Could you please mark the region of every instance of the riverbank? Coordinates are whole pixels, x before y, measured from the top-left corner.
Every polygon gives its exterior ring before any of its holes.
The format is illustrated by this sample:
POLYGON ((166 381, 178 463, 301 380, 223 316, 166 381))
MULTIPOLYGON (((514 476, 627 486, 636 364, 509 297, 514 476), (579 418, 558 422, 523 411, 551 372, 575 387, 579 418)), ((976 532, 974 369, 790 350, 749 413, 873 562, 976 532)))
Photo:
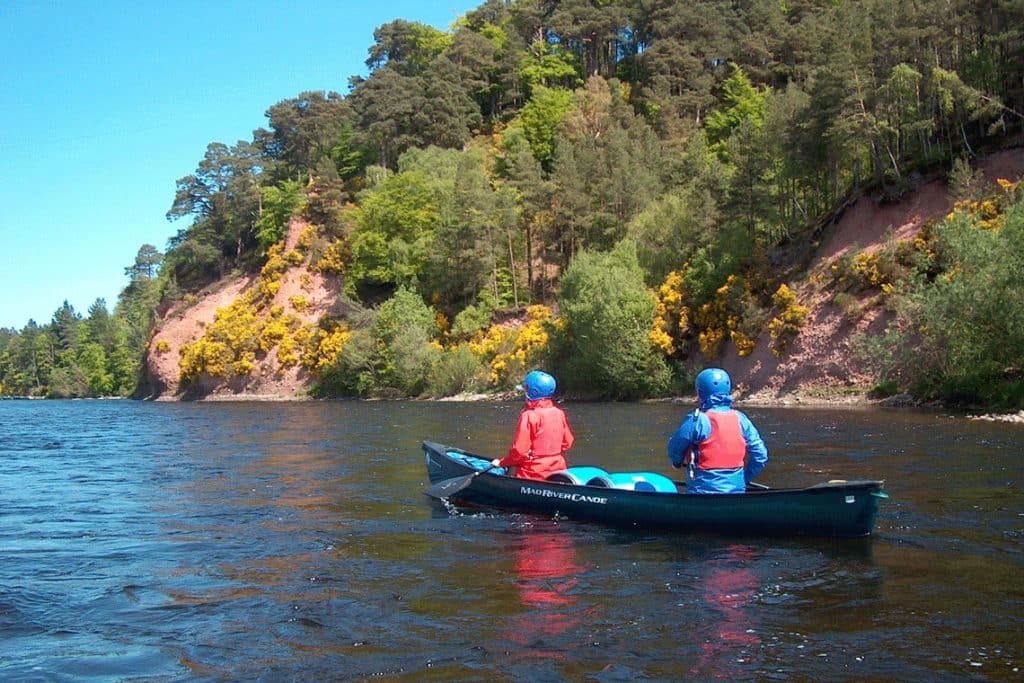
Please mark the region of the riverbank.
MULTIPOLYGON (((938 402, 928 402, 908 394, 899 394, 883 398, 871 398, 867 392, 858 391, 814 388, 779 393, 769 390, 764 390, 745 395, 735 395, 735 406, 740 409, 752 407, 823 408, 841 408, 856 409, 879 408, 897 409, 906 408, 948 410, 965 415, 967 419, 1024 424, 1024 410, 1013 413, 992 413, 972 414, 969 408, 951 408, 938 402)), ((197 402, 278 402, 284 403, 313 402, 320 400, 305 394, 262 393, 258 394, 235 393, 213 393, 193 400, 197 402)), ((521 393, 514 391, 487 393, 480 392, 464 393, 440 398, 422 399, 431 402, 504 402, 521 400, 521 393)), ((675 397, 643 399, 639 402, 694 404, 694 396, 675 396, 675 397)), ((174 402, 182 399, 169 396, 159 396, 145 399, 160 402, 174 402)), ((347 398, 341 400, 367 401, 376 402, 390 399, 347 398)), ((588 403, 593 401, 570 397, 566 400, 588 403)), ((408 401, 417 399, 404 398, 399 400, 408 401)))

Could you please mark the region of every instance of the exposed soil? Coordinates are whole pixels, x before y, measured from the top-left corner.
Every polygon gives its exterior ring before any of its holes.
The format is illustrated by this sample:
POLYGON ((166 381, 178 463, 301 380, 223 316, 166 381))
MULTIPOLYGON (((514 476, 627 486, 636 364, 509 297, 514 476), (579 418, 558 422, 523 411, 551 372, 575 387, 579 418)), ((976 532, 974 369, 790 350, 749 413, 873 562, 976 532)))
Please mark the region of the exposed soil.
MULTIPOLYGON (((945 217, 953 207, 945 180, 933 180, 894 203, 879 204, 865 195, 844 212, 837 222, 826 231, 805 275, 797 283, 789 283, 797 292, 801 303, 811 309, 799 335, 782 359, 772 355, 768 331, 763 332, 753 353, 745 358, 738 358, 733 349, 727 350, 722 365, 732 375, 738 395, 746 402, 780 404, 863 403, 873 377, 866 374, 851 352, 851 338, 862 333, 874 334, 883 332, 891 316, 881 307, 871 305, 869 299, 862 299, 860 311, 842 310, 832 303, 833 292, 814 286, 815 276, 824 276, 838 257, 859 251, 876 252, 888 239, 911 240, 927 222, 945 217)), ((1024 177, 1024 148, 996 153, 978 165, 992 184, 999 178, 1014 180, 1024 177)))
MULTIPOLYGON (((789 283, 810 311, 800 334, 782 359, 772 355, 768 330, 763 332, 752 355, 740 359, 733 348, 727 348, 721 365, 732 374, 737 394, 744 402, 780 404, 863 403, 872 379, 859 365, 851 352, 850 339, 859 333, 881 333, 889 320, 886 311, 865 298, 853 311, 848 303, 843 311, 832 303, 833 293, 814 284, 840 256, 860 250, 875 251, 888 239, 911 239, 927 222, 945 217, 953 206, 943 179, 927 183, 895 203, 881 204, 863 196, 823 233, 806 273, 796 282, 789 283)), ((181 347, 199 338, 217 310, 229 305, 256 280, 251 276, 212 285, 191 304, 179 303, 162 317, 146 360, 155 399, 168 400, 183 398, 178 380, 181 347)), ((243 399, 294 400, 304 398, 311 380, 300 367, 281 368, 273 350, 249 377, 223 381, 208 377, 197 387, 206 400, 243 399)), ((338 313, 340 284, 337 278, 327 277, 300 266, 287 270, 274 302, 308 323, 316 322, 325 312, 338 313), (300 293, 310 304, 304 311, 295 311, 289 300, 300 293)), ((1024 148, 995 153, 980 165, 990 183, 999 178, 1014 180, 1024 177, 1024 148)), ((294 247, 306 223, 294 220, 289 229, 286 250, 294 247)))
MULTIPOLYGON (((184 398, 179 382, 181 348, 201 337, 206 326, 213 322, 216 311, 230 305, 245 291, 256 284, 257 276, 247 276, 215 284, 200 293, 194 303, 180 302, 165 314, 159 323, 147 355, 147 366, 154 399, 173 400, 184 398)), ((277 400, 304 400, 310 384, 308 373, 298 365, 283 367, 279 364, 275 349, 257 362, 257 367, 249 377, 226 380, 210 377, 202 378, 193 389, 204 400, 258 399, 277 400)), ((340 285, 338 278, 313 271, 304 264, 287 269, 281 279, 281 285, 270 306, 283 306, 287 312, 300 318, 304 324, 316 323, 325 313, 338 313, 340 285), (298 295, 303 296, 309 305, 299 312, 292 304, 291 299, 298 295)), ((294 249, 300 236, 307 226, 305 222, 295 220, 290 224, 284 252, 294 249)))

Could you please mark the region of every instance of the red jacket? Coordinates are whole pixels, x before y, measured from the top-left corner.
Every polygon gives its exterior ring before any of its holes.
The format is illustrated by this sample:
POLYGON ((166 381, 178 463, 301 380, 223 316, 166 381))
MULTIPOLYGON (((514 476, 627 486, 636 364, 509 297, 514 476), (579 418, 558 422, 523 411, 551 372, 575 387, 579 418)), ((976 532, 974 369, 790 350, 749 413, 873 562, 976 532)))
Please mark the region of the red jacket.
POLYGON ((515 476, 519 478, 543 480, 552 473, 567 468, 563 453, 573 447, 574 439, 564 412, 548 398, 528 402, 520 415, 513 443, 506 457, 500 461, 500 467, 516 467, 515 476))

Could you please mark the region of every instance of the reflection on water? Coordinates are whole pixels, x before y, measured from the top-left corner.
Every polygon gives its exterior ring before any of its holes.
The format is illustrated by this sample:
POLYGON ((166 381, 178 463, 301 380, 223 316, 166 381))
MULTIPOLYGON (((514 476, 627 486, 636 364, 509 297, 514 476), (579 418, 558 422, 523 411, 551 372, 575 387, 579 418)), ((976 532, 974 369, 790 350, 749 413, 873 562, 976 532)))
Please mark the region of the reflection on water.
MULTIPOLYGON (((749 410, 772 451, 762 482, 775 486, 803 485, 833 478, 883 478, 891 498, 881 506, 876 537, 855 540, 731 538, 621 531, 595 525, 475 508, 447 507, 421 493, 427 484, 419 442, 430 438, 490 456, 506 450, 519 405, 397 402, 166 404, 123 402, 0 402, 0 678, 7 680, 370 680, 827 680, 1019 680, 1022 656, 1024 503, 1020 490, 1024 431, 1016 425, 979 423, 948 415, 881 411, 749 410)), ((673 404, 566 404, 578 438, 572 464, 669 472, 664 448, 685 407, 673 404)))
POLYGON ((564 659, 567 655, 565 645, 553 645, 561 642, 560 636, 581 625, 583 617, 578 610, 578 602, 575 592, 578 582, 577 576, 586 569, 579 563, 571 533, 565 531, 556 523, 525 523, 513 541, 514 570, 521 608, 519 616, 513 623, 509 639, 523 647, 525 657, 564 659))
POLYGON ((699 582, 701 597, 700 601, 705 611, 705 618, 698 635, 702 639, 701 646, 702 651, 698 663, 690 672, 692 676, 722 679, 733 679, 736 663, 748 663, 754 650, 761 642, 753 619, 755 602, 760 586, 751 568, 755 554, 754 548, 733 543, 705 560, 699 582))

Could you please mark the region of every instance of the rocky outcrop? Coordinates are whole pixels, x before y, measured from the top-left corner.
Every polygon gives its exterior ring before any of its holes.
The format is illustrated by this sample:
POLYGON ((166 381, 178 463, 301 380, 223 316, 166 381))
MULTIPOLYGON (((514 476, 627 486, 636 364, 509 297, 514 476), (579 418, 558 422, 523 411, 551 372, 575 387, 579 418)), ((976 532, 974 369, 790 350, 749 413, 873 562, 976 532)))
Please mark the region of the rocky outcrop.
MULTIPOLYGON (((217 311, 228 306, 258 283, 258 277, 251 275, 215 283, 198 294, 176 304, 160 318, 146 354, 145 367, 150 394, 148 398, 160 400, 174 400, 186 397, 180 382, 180 361, 183 347, 201 338, 207 326, 213 322, 217 311)), ((282 365, 278 360, 276 348, 257 360, 255 369, 247 376, 218 377, 202 376, 190 386, 188 396, 209 400, 239 398, 251 399, 268 398, 282 400, 304 398, 312 380, 301 364, 282 365)), ((341 314, 341 284, 338 277, 312 271, 305 262, 288 268, 281 277, 279 287, 267 309, 280 306, 291 315, 298 317, 304 325, 314 325, 326 314, 337 315, 341 314), (294 306, 295 297, 301 297, 303 306, 294 306)), ((295 249, 308 225, 304 221, 294 220, 290 224, 285 244, 285 252, 295 249)))
MULTIPOLYGON (((730 373, 741 396, 752 402, 770 403, 812 401, 819 397, 832 403, 863 399, 873 380, 853 352, 851 343, 858 335, 883 333, 891 314, 867 294, 849 301, 842 309, 834 304, 834 292, 815 283, 830 280, 829 269, 838 258, 858 252, 875 253, 888 241, 913 239, 927 223, 945 218, 953 204, 945 181, 940 179, 925 184, 895 203, 880 204, 865 196, 849 207, 823 235, 805 272, 791 286, 797 291, 801 304, 809 307, 810 311, 800 332, 783 357, 775 357, 771 351, 771 341, 767 330, 762 333, 752 355, 740 359, 730 347, 724 355, 723 366, 730 373)), ((978 165, 990 183, 1002 178, 1012 180, 1024 177, 1024 148, 997 153, 978 165)))

